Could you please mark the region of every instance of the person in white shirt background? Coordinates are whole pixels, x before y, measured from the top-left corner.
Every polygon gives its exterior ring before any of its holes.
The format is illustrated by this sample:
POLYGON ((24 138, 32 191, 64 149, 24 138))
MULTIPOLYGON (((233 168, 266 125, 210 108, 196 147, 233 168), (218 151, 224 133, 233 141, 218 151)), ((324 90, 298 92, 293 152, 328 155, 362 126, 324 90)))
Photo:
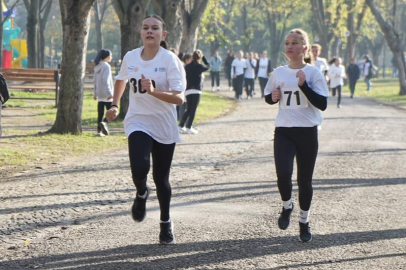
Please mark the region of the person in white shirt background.
POLYGON ((261 55, 261 57, 258 61, 256 70, 261 90, 261 97, 264 97, 264 90, 267 83, 272 70, 271 63, 269 59, 267 57, 267 51, 264 50, 261 55))
POLYGON ((300 216, 299 221, 300 241, 305 242, 312 241, 312 236, 309 224, 309 217, 310 207, 313 195, 312 180, 318 149, 318 133, 317 126, 321 124, 322 118, 320 110, 324 111, 327 107, 328 88, 324 77, 318 68, 312 65, 312 55, 310 49, 308 34, 303 29, 292 29, 285 39, 285 54, 289 60, 289 64, 278 68, 273 71, 265 89, 265 100, 269 105, 279 103, 279 110, 275 120, 274 145, 274 156, 277 178, 277 183, 283 206, 278 221, 279 228, 285 230, 289 227, 291 214, 294 208, 292 197, 292 179, 294 159, 296 156, 297 170, 297 181, 299 194, 300 216))
POLYGON ((94 68, 94 100, 98 101, 98 122, 97 132, 99 136, 104 136, 109 134, 109 132, 106 119, 103 119, 105 107, 107 110, 111 108, 113 96, 113 89, 114 89, 110 63, 113 57, 111 51, 105 49, 101 49, 98 53, 94 61, 96 65, 94 68))
POLYGON ((255 69, 257 64, 257 60, 253 58, 253 54, 252 52, 248 52, 247 54, 246 52, 246 69, 244 75, 244 80, 245 88, 247 96, 247 99, 251 99, 253 95, 255 82, 255 69))
POLYGON ((210 73, 212 90, 213 92, 215 91, 219 91, 220 89, 220 75, 222 64, 222 59, 219 55, 217 50, 210 59, 209 61, 210 67, 210 73), (216 84, 216 88, 215 86, 216 84))
POLYGON ((231 76, 233 79, 233 86, 235 93, 235 97, 238 101, 242 99, 243 86, 244 80, 244 76, 247 65, 246 66, 246 61, 243 57, 243 54, 244 55, 242 51, 238 51, 236 54, 236 58, 233 61, 231 67, 231 76))
POLYGON ((173 224, 170 218, 170 204, 172 192, 169 178, 171 165, 176 143, 181 141, 177 125, 177 119, 175 104, 182 104, 184 100, 184 93, 186 86, 185 70, 182 63, 176 55, 160 46, 161 40, 165 38, 167 34, 164 21, 158 15, 149 15, 144 18, 140 34, 143 43, 142 47, 127 52, 123 59, 119 74, 115 78, 116 80, 112 107, 107 111, 106 116, 109 121, 114 120, 118 112, 118 103, 124 91, 127 80, 130 85, 129 107, 124 122, 124 130, 128 138, 130 163, 133 181, 137 189, 135 199, 131 211, 132 218, 137 222, 143 221, 146 215, 146 202, 151 190, 147 184, 147 176, 150 169, 150 157, 152 153, 153 167, 153 179, 155 183, 160 210, 160 225, 159 244, 174 244, 173 224))
POLYGON ((344 80, 346 77, 345 68, 341 63, 341 58, 337 57, 332 57, 329 62, 330 66, 329 70, 328 71, 328 75, 330 79, 330 87, 332 90, 333 96, 337 95, 337 108, 341 108, 341 97, 342 87, 344 84, 343 78, 344 80))
POLYGON ((329 67, 325 58, 319 57, 322 51, 322 46, 318 44, 313 44, 311 48, 312 49, 312 53, 314 58, 313 62, 314 66, 315 66, 320 69, 320 70, 324 75, 326 79, 327 82, 328 80, 328 76, 327 78, 329 67))

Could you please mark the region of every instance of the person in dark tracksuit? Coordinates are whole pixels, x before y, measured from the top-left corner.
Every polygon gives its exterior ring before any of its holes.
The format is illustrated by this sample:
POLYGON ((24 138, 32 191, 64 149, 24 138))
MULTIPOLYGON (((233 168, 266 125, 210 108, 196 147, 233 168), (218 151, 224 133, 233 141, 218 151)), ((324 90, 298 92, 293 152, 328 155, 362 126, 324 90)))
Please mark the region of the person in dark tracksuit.
POLYGON ((355 58, 353 58, 351 59, 351 63, 347 68, 347 74, 349 81, 350 95, 351 93, 350 97, 353 98, 357 81, 360 77, 360 70, 356 62, 355 58))
POLYGON ((231 91, 233 90, 232 79, 233 79, 231 76, 231 66, 234 59, 234 55, 233 51, 229 50, 228 49, 227 56, 224 62, 224 66, 225 76, 228 81, 229 91, 231 91))
POLYGON ((308 34, 301 29, 292 29, 285 39, 285 53, 289 61, 288 65, 279 67, 273 71, 265 89, 265 100, 269 105, 279 103, 279 110, 275 122, 274 145, 274 156, 277 178, 277 183, 283 206, 278 221, 279 228, 285 230, 289 227, 291 214, 294 208, 292 200, 292 177, 295 156, 297 167, 297 181, 299 193, 300 216, 299 220, 300 240, 304 243, 312 240, 308 218, 313 195, 312 180, 318 149, 318 133, 317 126, 321 124, 322 118, 320 110, 324 111, 327 107, 328 88, 323 74, 318 68, 312 65, 312 55, 310 49, 308 34))

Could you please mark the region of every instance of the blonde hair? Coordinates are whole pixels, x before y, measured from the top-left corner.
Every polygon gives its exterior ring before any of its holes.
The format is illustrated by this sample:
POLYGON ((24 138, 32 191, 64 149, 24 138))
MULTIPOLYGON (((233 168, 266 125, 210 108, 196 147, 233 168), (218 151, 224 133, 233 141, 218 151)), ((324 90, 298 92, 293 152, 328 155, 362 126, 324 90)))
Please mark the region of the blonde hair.
POLYGON ((289 34, 293 34, 294 33, 300 36, 302 40, 303 44, 303 46, 307 46, 307 48, 304 54, 304 60, 306 63, 313 64, 313 59, 314 59, 309 40, 309 37, 307 33, 302 29, 298 28, 296 29, 292 29, 289 33, 289 34))

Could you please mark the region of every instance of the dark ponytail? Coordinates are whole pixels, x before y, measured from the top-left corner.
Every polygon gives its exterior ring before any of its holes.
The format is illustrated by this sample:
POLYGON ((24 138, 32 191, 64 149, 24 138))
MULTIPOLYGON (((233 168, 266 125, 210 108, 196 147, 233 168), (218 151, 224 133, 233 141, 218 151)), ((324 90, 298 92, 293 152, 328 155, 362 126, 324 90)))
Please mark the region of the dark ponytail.
POLYGON ((160 45, 162 47, 165 49, 168 49, 169 45, 165 40, 161 40, 160 45))
POLYGON ((97 66, 100 62, 102 60, 106 58, 112 54, 110 50, 102 49, 98 52, 98 53, 94 61, 97 66))

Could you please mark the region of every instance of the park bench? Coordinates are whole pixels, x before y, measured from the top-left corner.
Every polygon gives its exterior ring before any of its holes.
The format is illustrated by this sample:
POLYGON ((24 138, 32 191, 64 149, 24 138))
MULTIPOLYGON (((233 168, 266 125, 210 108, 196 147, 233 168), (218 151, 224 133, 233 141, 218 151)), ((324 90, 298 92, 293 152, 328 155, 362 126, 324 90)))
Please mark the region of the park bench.
MULTIPOLYGON (((1 71, 3 75, 6 79, 8 84, 8 89, 25 90, 30 90, 34 91, 41 90, 55 90, 55 105, 57 106, 59 95, 59 82, 60 76, 59 70, 51 69, 14 69, 2 68, 1 71)), ((24 99, 23 97, 18 99, 24 99)), ((33 97, 29 99, 34 99, 33 97)))

